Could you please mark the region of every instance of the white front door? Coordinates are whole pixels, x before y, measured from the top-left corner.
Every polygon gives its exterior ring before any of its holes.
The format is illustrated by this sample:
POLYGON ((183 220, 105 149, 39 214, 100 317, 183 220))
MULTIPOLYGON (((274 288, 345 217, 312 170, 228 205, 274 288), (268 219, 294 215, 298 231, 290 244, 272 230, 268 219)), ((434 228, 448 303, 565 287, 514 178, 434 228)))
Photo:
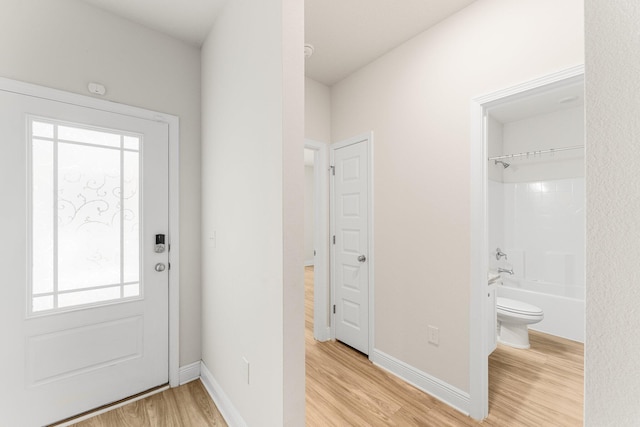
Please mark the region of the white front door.
POLYGON ((369 354, 369 238, 368 234, 369 224, 369 171, 368 148, 369 140, 365 138, 353 140, 336 146, 332 150, 332 158, 334 166, 332 208, 334 227, 333 253, 335 328, 335 338, 365 354, 369 354))
POLYGON ((0 90, 0 103, 2 208, 0 212, 0 264, 2 275, 0 306, 1 355, 0 396, 0 424, 10 426, 42 426, 118 400, 168 382, 168 252, 155 252, 156 235, 164 235, 168 244, 168 124, 0 90))

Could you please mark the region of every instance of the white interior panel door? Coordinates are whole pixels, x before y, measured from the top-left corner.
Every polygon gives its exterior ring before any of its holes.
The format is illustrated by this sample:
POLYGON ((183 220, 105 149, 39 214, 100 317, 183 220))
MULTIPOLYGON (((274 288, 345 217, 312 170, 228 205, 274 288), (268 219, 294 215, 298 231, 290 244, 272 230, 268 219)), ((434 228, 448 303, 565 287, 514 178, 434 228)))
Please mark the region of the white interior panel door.
POLYGON ((109 403, 166 383, 168 379, 168 253, 156 249, 156 236, 168 233, 168 129, 166 124, 0 90, 0 103, 2 208, 0 212, 0 264, 2 272, 0 307, 1 353, 0 424, 10 426, 42 426, 109 403))
POLYGON ((336 339, 366 354, 369 352, 369 315, 368 232, 368 175, 368 140, 361 141, 335 149, 333 153, 334 176, 333 211, 335 241, 333 245, 334 252, 335 308, 335 331, 336 339))

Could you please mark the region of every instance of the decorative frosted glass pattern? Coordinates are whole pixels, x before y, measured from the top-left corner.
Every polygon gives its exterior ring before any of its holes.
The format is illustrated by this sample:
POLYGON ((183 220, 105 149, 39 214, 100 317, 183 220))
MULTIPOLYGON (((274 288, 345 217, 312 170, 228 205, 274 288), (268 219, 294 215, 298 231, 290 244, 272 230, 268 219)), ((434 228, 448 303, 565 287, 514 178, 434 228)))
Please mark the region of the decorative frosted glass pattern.
POLYGON ((30 292, 31 314, 140 296, 140 153, 141 137, 50 120, 30 119, 31 201, 32 264, 30 292))
POLYGON ((60 143, 58 149, 58 222, 57 226, 58 234, 57 244, 58 258, 58 289, 62 291, 102 285, 109 283, 118 283, 120 279, 120 208, 119 204, 120 182, 120 151, 73 144, 60 143))

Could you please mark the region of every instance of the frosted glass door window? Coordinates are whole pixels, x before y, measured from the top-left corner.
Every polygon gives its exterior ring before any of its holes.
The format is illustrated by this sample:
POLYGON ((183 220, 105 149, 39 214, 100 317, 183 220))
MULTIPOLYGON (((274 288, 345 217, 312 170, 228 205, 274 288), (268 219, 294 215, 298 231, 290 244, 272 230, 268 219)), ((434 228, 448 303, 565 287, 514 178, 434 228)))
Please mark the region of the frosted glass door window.
POLYGON ((140 158, 141 136, 104 129, 96 129, 81 125, 31 118, 29 122, 31 175, 31 230, 32 248, 31 259, 30 314, 131 298, 140 297, 140 158))

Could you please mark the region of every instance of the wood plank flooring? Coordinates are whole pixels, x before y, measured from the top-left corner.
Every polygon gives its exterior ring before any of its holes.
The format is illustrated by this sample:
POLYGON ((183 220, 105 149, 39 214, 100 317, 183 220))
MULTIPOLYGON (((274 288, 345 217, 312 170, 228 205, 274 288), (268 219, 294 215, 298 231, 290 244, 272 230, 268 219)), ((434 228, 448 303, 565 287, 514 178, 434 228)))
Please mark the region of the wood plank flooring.
POLYGON ((537 426, 581 426, 583 397, 583 344, 532 331, 530 337, 532 349, 520 350, 500 345, 489 358, 490 377, 490 413, 488 418, 480 423, 460 413, 374 365, 365 356, 338 342, 316 342, 313 337, 313 267, 305 268, 306 320, 306 426, 537 426))
MULTIPOLYGON (((475 421, 372 364, 364 355, 338 342, 316 342, 313 338, 313 267, 305 269, 306 316, 305 321, 306 359, 306 425, 311 427, 340 426, 515 426, 581 426, 583 394, 583 344, 531 331, 530 337, 532 348, 528 350, 519 350, 500 345, 489 358, 490 376, 490 415, 481 423, 475 421)), ((163 426, 172 427, 227 426, 199 381, 195 381, 77 424, 78 427, 126 427, 163 426)))
POLYGON ((75 427, 174 427, 227 426, 225 421, 199 380, 195 380, 176 388, 169 389, 165 391, 102 414, 84 421, 74 424, 75 427))

